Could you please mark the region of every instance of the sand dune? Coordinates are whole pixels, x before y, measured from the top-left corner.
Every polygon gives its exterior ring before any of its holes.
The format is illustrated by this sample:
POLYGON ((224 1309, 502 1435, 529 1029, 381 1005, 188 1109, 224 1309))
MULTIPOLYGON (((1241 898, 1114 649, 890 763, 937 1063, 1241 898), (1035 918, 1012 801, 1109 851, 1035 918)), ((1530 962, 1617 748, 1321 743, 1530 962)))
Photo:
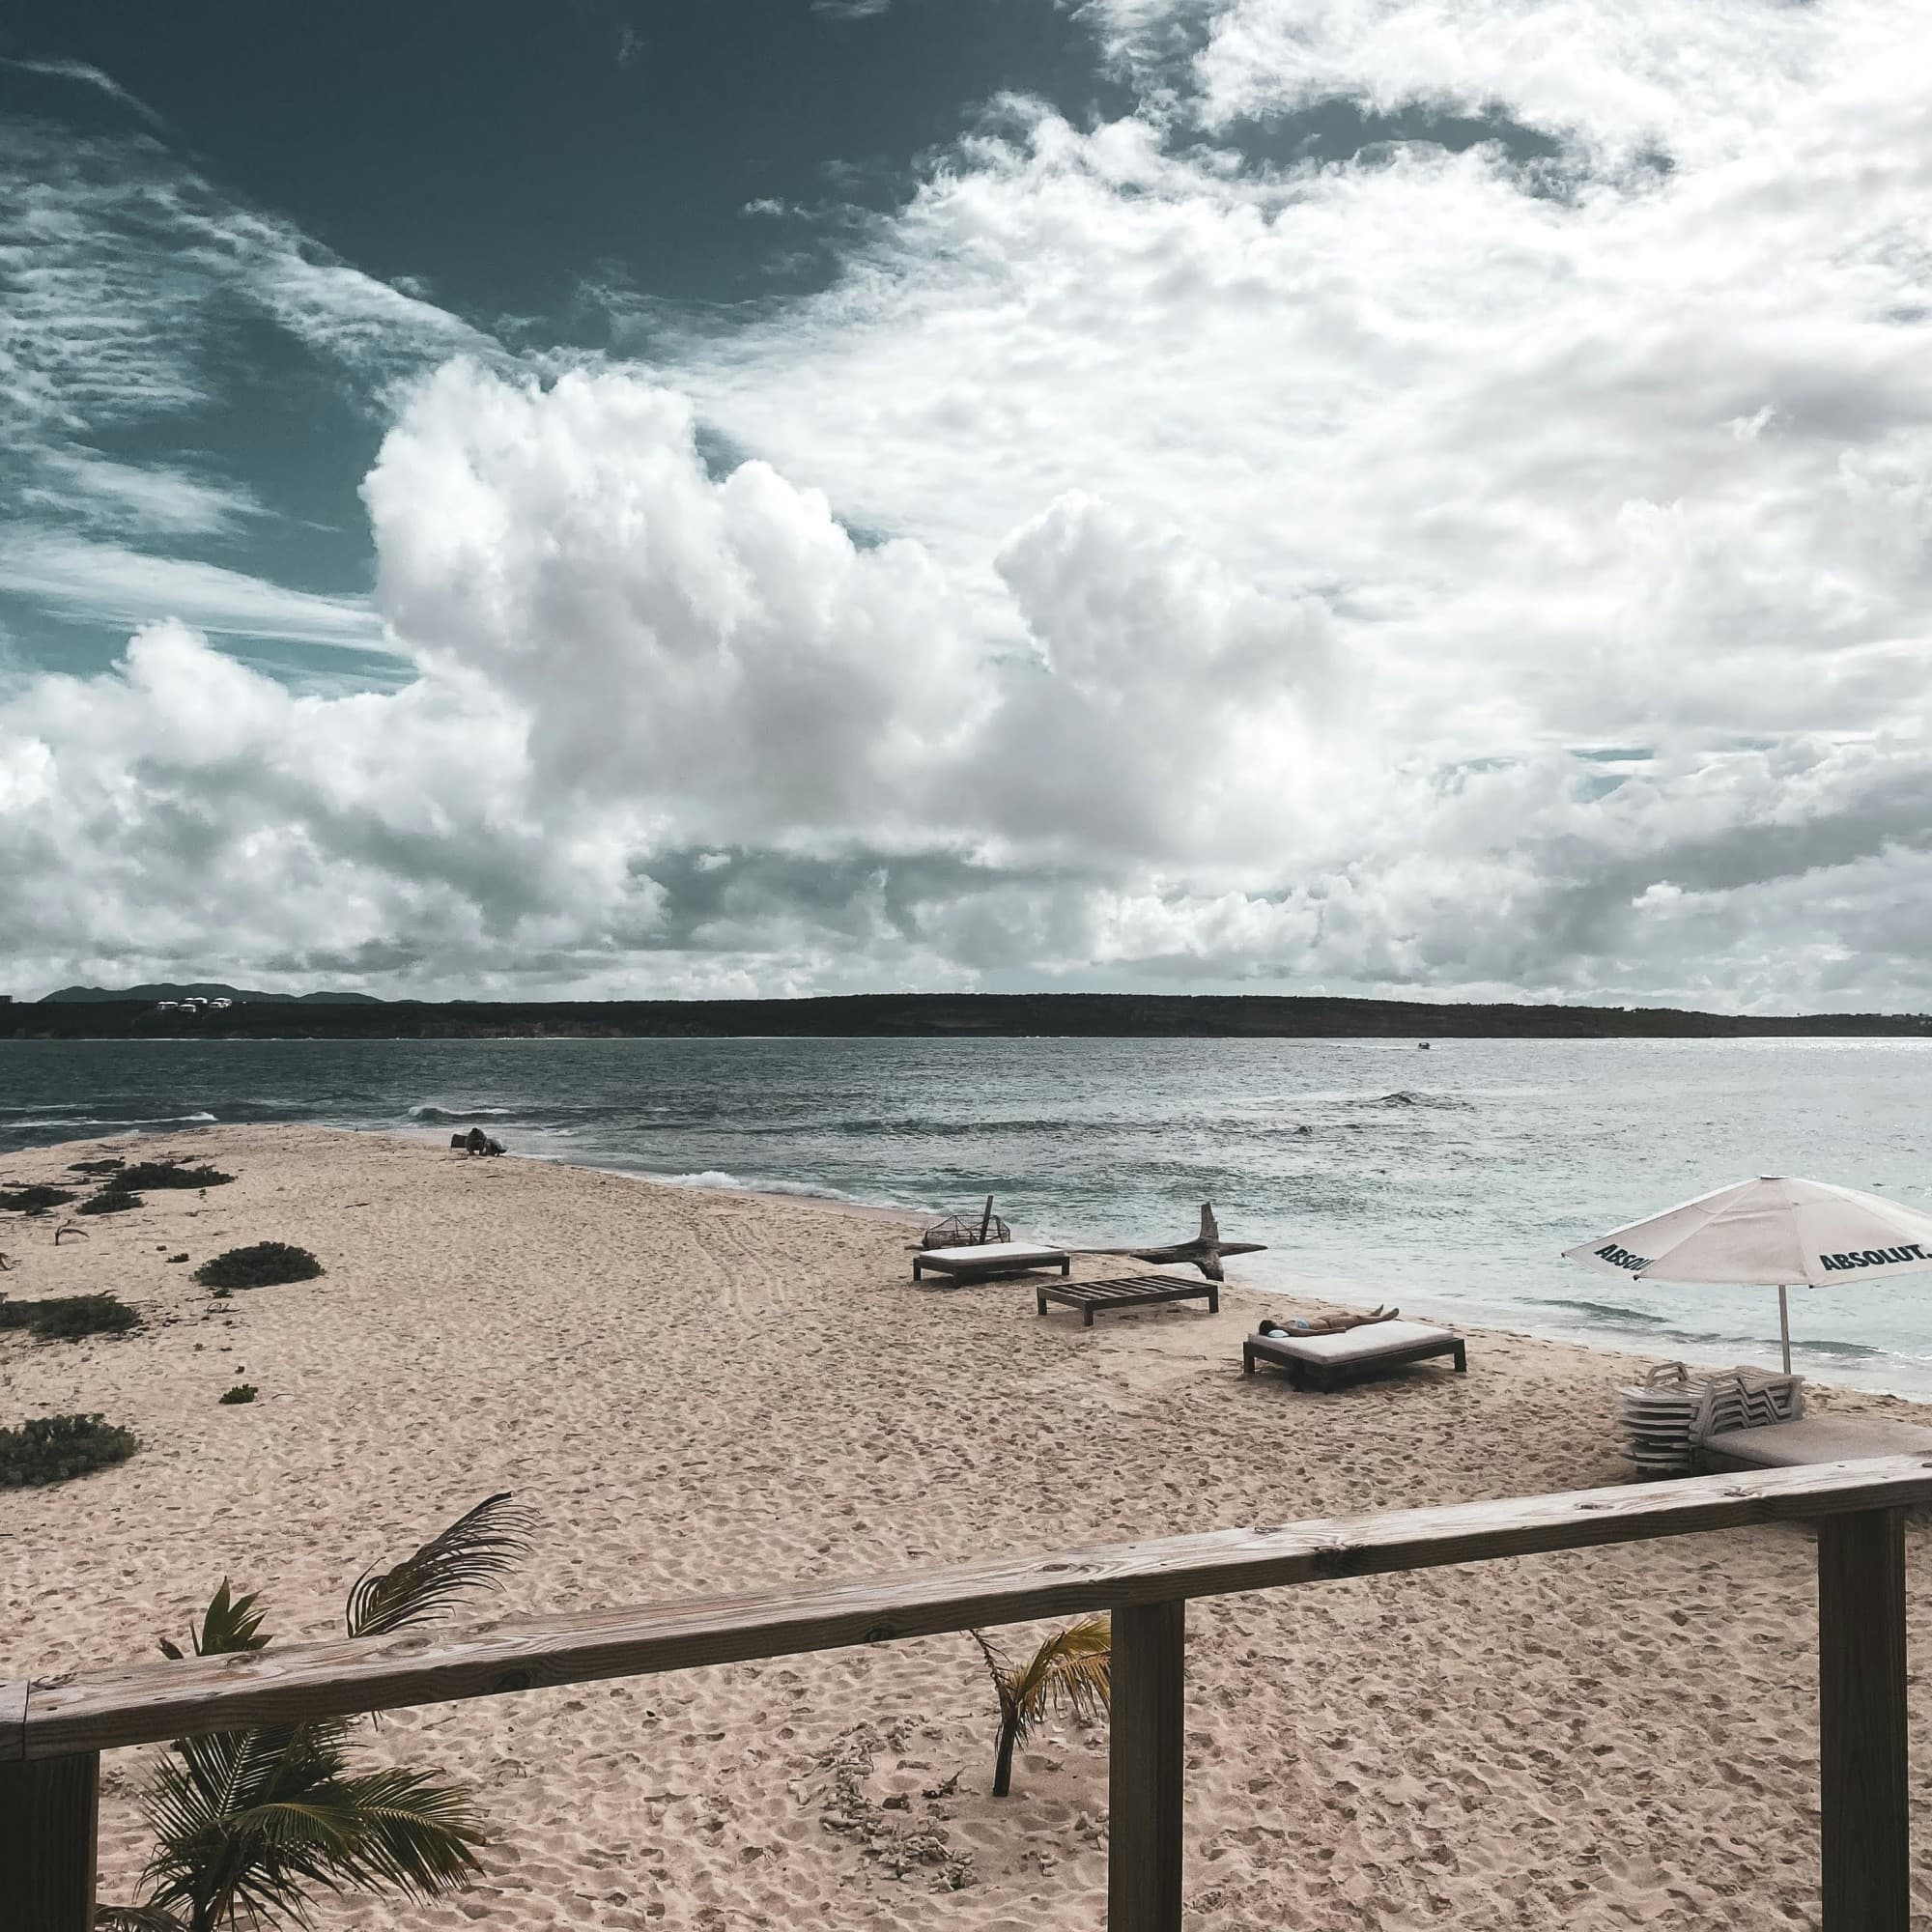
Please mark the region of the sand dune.
MULTIPOLYGON (((912 1289, 901 1224, 828 1206, 703 1192, 519 1160, 463 1162, 425 1138, 212 1128, 167 1144, 240 1175, 207 1196, 159 1194, 55 1250, 47 1224, 0 1224, 13 1296, 115 1290, 148 1321, 127 1339, 45 1346, 0 1334, 0 1417, 97 1408, 137 1430, 145 1448, 124 1466, 48 1491, 0 1492, 0 1675, 43 1674, 149 1655, 158 1633, 181 1634, 220 1577, 265 1592, 282 1638, 334 1634, 347 1583, 496 1489, 511 1489, 542 1514, 535 1556, 482 1614, 571 1609, 1193 1529, 1619 1481, 1611 1411, 1629 1361, 1505 1335, 1476 1334, 1466 1379, 1432 1369, 1324 1400, 1238 1374, 1238 1339, 1260 1304, 1236 1289, 1214 1319, 1186 1306, 1105 1319, 1037 1318, 1023 1285, 912 1289), (213 1300, 168 1260, 268 1237, 303 1242, 326 1262, 322 1280, 213 1300), (242 1379, 262 1391, 251 1406, 216 1405, 242 1379)), ((1199 1604, 1190 1612, 1188 1925, 1199 1928, 1800 1926, 1816 1918, 1816 1784, 1811 1540, 1797 1529, 1738 1533, 1199 1604)), ((326 1901, 322 1926, 859 1927, 1084 1932, 1103 1916, 1106 1831, 1105 1732, 1059 1725, 1022 1755, 1010 1800, 988 1797, 993 1704, 976 1651, 960 1637, 397 1714, 370 1751, 441 1765, 478 1784, 495 1833, 483 1883, 431 1906, 326 1901)), ((102 1896, 128 1897, 140 1861, 139 1751, 106 1761, 102 1896)), ((1915 1799, 1932 1799, 1932 1687, 1914 1687, 1915 1799)), ((1927 1531, 1910 1540, 1914 1641, 1932 1639, 1927 1531)), ((5 1158, 9 1179, 56 1179, 78 1146, 5 1158)), ((1932 1924, 1932 1876, 1919 1873, 1915 1902, 1932 1924)), ((1906 1407, 1844 1395, 1843 1408, 1906 1407)))

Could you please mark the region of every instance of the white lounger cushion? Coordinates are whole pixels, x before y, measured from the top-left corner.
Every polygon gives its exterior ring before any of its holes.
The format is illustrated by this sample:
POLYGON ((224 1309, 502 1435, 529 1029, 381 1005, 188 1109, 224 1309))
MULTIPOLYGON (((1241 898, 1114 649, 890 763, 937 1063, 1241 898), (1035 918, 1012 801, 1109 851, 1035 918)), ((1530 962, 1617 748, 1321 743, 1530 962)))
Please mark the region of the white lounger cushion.
POLYGON ((1016 1263, 1024 1261, 1058 1261, 1064 1258, 1064 1251, 1032 1243, 1006 1241, 921 1251, 921 1259, 944 1264, 952 1263, 969 1264, 1016 1263))
POLYGON ((1427 1341, 1448 1338, 1450 1331, 1416 1321, 1389 1321, 1365 1325, 1338 1333, 1301 1337, 1257 1336, 1272 1349, 1315 1363, 1362 1359, 1427 1341))

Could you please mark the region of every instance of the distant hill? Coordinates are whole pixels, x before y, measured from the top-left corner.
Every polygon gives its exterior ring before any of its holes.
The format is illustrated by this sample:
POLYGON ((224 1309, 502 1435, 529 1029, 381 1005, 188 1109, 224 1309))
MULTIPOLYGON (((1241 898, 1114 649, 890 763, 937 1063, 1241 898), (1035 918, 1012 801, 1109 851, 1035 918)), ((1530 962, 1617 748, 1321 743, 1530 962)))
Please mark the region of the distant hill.
POLYGON ((211 999, 224 997, 250 1004, 383 1005, 383 1001, 355 992, 316 991, 300 995, 242 989, 213 982, 196 982, 185 984, 162 983, 143 984, 120 990, 76 985, 62 988, 44 996, 39 1004, 156 1002, 191 996, 211 999))
POLYGON ((379 1001, 360 995, 237 995, 233 1009, 161 1012, 155 1002, 188 989, 154 985, 116 996, 76 988, 34 1004, 0 1007, 0 1037, 897 1037, 939 1038, 1055 1037, 1258 1037, 1535 1038, 1814 1037, 1932 1037, 1932 1016, 1918 1014, 1735 1015, 1655 1009, 1601 1009, 1548 1005, 1465 1005, 1294 996, 883 994, 761 1001, 537 1002, 526 1003, 379 1001))

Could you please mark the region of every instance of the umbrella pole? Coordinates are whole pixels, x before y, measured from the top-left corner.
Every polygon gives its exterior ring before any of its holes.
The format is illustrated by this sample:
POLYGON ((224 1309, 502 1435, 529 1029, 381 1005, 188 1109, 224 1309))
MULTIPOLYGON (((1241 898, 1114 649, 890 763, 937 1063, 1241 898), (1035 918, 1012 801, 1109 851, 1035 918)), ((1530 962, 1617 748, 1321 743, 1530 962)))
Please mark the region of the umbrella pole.
POLYGON ((1784 1284, 1778 1286, 1783 1372, 1788 1376, 1791 1372, 1791 1349, 1789 1331, 1787 1289, 1784 1284))

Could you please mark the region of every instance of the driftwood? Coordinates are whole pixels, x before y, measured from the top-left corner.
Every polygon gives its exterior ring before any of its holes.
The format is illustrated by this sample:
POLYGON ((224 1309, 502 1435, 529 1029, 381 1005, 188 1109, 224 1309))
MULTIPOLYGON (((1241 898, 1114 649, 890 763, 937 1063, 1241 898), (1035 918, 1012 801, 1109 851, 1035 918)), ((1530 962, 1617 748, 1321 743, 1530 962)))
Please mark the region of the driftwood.
POLYGON ((1195 1239, 1159 1246, 1074 1248, 1071 1253, 1093 1256, 1127 1257, 1155 1264, 1185 1264, 1196 1266, 1207 1280, 1218 1283, 1225 1279, 1222 1257, 1264 1251, 1266 1244, 1223 1241, 1210 1203, 1202 1205, 1200 1232, 1195 1239))
POLYGON ((58 1247, 64 1236, 70 1235, 84 1240, 89 1238, 88 1231, 80 1227, 76 1221, 69 1220, 57 1225, 54 1234, 54 1245, 58 1247))

